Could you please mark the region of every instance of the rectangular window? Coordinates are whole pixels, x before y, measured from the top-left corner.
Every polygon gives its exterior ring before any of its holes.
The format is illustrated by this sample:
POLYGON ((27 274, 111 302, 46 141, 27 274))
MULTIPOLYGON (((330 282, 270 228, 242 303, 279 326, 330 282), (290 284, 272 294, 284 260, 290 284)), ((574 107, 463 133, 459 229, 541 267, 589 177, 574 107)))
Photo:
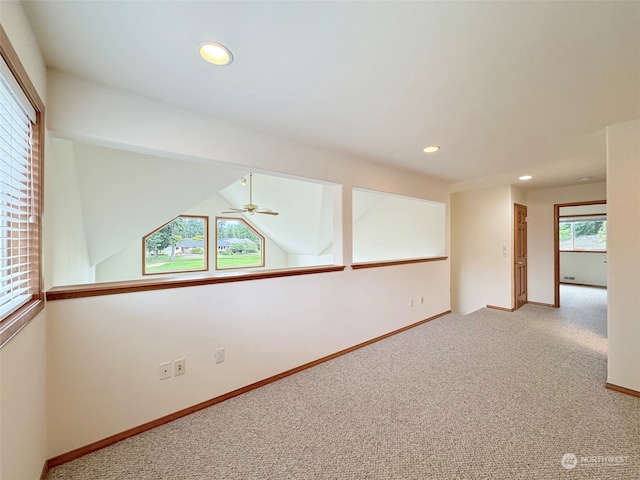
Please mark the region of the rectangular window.
POLYGON ((586 215, 584 216, 578 216, 560 217, 559 236, 560 234, 560 251, 587 251, 602 252, 606 251, 606 246, 607 224, 606 215, 586 215))
MULTIPOLYGON (((42 307, 42 294, 40 261, 41 231, 40 225, 43 117, 44 106, 27 76, 15 52, 9 43, 3 41, 0 47, 1 60, 0 65, 0 347, 15 335, 42 307)), ((6 33, 0 30, 0 36, 6 41, 6 33)))
POLYGON ((143 238, 143 275, 191 272, 208 270, 208 250, 207 246, 208 230, 208 216, 190 216, 184 215, 176 218, 143 238))

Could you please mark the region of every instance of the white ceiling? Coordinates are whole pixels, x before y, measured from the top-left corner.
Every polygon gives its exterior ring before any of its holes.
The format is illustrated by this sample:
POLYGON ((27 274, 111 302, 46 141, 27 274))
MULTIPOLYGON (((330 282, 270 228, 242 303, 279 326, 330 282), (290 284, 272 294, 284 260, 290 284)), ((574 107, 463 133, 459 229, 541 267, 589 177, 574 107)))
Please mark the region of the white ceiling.
POLYGON ((323 2, 53 1, 23 2, 48 66, 210 114, 219 118, 328 147, 379 162, 425 172, 463 186, 517 182, 517 175, 533 174, 532 187, 573 184, 586 175, 602 182, 605 174, 605 126, 640 117, 640 2, 323 2), (219 41, 231 49, 236 60, 228 67, 216 67, 201 60, 196 45, 205 40, 219 41), (428 157, 421 150, 426 144, 441 144, 443 150, 428 157))

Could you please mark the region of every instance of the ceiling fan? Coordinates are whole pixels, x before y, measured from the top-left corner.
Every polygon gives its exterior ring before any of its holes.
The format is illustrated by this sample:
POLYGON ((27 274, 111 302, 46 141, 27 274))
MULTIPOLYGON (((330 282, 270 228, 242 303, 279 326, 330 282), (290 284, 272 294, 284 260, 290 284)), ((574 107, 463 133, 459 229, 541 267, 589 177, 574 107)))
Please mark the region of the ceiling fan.
POLYGON ((250 190, 250 194, 249 203, 242 208, 231 208, 227 211, 221 212, 225 214, 232 213, 247 213, 252 216, 255 213, 271 215, 279 215, 279 212, 275 212, 269 209, 265 208, 261 208, 257 205, 253 204, 252 195, 252 191, 253 173, 249 173, 250 190))

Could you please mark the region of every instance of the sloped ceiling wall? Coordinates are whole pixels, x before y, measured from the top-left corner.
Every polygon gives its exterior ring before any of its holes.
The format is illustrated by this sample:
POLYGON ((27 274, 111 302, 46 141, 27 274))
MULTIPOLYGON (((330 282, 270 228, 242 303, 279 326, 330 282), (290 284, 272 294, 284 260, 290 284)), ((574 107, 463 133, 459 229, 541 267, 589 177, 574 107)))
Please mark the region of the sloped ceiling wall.
POLYGON ((237 167, 218 166, 172 159, 79 143, 74 143, 74 149, 76 158, 78 178, 90 261, 91 265, 96 265, 191 207, 240 177, 244 172, 237 167))
MULTIPOLYGON (((253 180, 253 203, 280 213, 277 217, 257 214, 244 217, 264 234, 270 238, 288 253, 300 255, 321 255, 332 243, 333 217, 333 186, 286 178, 254 173, 253 180)), ((218 193, 234 207, 241 208, 249 202, 249 183, 243 187, 239 181, 235 181, 218 193)))
MULTIPOLYGON (((96 265, 165 223, 215 194, 220 194, 231 206, 240 207, 249 202, 249 185, 243 187, 239 180, 251 173, 244 168, 232 165, 185 161, 80 143, 72 143, 76 161, 78 178, 90 264, 96 265)), ((278 217, 256 215, 244 217, 288 253, 307 255, 319 255, 330 249, 333 238, 333 186, 322 184, 255 173, 253 184, 253 203, 280 212, 278 217)))

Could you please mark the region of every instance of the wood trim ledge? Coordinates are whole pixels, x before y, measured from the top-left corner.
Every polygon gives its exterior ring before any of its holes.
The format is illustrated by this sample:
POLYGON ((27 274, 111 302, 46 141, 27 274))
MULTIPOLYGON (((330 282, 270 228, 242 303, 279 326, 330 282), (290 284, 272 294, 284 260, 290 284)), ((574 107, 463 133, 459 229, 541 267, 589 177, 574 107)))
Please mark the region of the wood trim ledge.
POLYGON ((640 391, 638 391, 619 386, 607 382, 605 385, 607 389, 608 389, 623 393, 636 397, 640 397, 640 391))
POLYGON ((270 270, 245 274, 228 274, 224 275, 189 278, 149 279, 121 282, 114 282, 54 287, 46 292, 46 300, 51 301, 87 297, 166 289, 245 281, 303 275, 322 273, 343 271, 346 266, 338 265, 311 267, 276 270, 270 270))
POLYGON ((392 266, 399 265, 430 262, 437 261, 443 261, 449 258, 445 256, 440 257, 430 257, 410 259, 392 260, 387 261, 355 263, 350 266, 354 270, 369 268, 392 266))
POLYGON ((50 469, 106 447, 136 435, 190 414, 222 402, 268 384, 336 358, 423 324, 451 313, 451 309, 428 318, 382 335, 329 355, 259 381, 171 414, 87 445, 52 458, 47 461, 46 468, 50 469))

